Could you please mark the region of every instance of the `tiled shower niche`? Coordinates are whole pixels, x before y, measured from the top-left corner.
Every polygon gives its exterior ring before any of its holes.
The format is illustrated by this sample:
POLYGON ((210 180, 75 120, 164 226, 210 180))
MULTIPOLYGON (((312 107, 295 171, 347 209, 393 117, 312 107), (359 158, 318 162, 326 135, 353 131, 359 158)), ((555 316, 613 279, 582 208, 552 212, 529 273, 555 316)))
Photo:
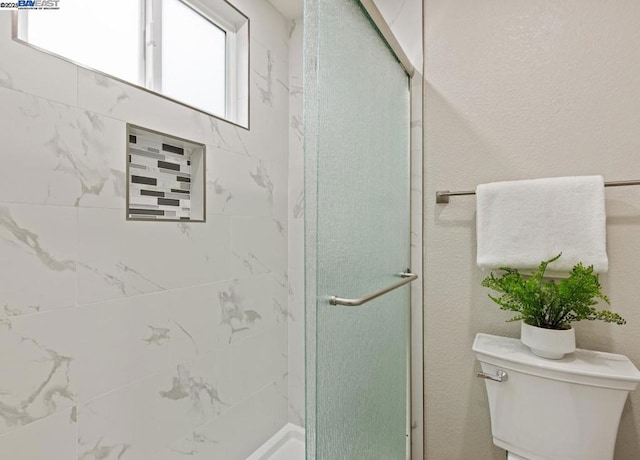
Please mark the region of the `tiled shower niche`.
POLYGON ((127 125, 127 220, 152 220, 205 222, 205 146, 200 144, 132 125, 127 125))

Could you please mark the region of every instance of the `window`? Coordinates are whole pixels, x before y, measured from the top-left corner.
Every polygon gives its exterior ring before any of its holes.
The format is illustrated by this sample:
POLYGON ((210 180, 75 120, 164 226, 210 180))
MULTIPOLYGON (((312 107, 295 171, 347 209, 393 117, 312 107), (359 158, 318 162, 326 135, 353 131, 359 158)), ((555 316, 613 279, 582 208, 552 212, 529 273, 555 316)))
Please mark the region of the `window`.
POLYGON ((225 91, 226 71, 226 32, 212 23, 178 0, 164 0, 162 10, 162 68, 160 85, 164 94, 177 99, 194 102, 199 101, 205 109, 214 113, 226 113, 226 95, 225 91), (209 59, 192 59, 190 55, 203 56, 209 54, 209 59), (201 97, 201 88, 208 88, 201 97), (188 54, 183 50, 192 50, 188 54))
POLYGON ((18 11, 18 39, 87 67, 136 85, 141 86, 187 105, 247 127, 248 111, 246 94, 248 82, 248 19, 224 0, 209 0, 204 4, 196 0, 114 0, 99 4, 85 0, 63 0, 58 10, 18 11))

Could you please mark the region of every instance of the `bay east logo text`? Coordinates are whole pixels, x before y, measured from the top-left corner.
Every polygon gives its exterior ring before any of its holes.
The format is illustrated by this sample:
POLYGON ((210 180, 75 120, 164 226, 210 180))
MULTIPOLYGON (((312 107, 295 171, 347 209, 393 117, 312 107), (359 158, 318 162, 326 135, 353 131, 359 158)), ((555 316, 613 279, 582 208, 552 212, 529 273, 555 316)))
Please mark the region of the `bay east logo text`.
POLYGON ((60 4, 60 0, 15 0, 13 1, 7 1, 9 2, 0 1, 0 9, 38 10, 56 10, 60 9, 59 2, 60 4))
POLYGON ((59 0, 18 0, 17 4, 18 8, 58 8, 59 0))

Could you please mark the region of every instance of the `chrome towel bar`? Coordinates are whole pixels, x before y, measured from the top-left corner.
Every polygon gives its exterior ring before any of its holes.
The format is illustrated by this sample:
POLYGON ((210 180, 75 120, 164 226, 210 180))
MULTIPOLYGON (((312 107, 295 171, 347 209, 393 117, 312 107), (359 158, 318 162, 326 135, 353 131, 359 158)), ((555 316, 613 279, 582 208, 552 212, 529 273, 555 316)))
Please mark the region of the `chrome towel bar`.
MULTIPOLYGON (((449 203, 449 196, 456 196, 475 195, 475 191, 457 191, 453 192, 446 190, 448 191, 436 191, 436 203, 440 204, 445 203, 449 203)), ((604 187, 633 186, 640 185, 640 180, 632 180, 628 181, 621 181, 605 182, 604 187)))
POLYGON ((383 289, 363 297, 356 299, 341 298, 336 296, 332 296, 329 303, 332 305, 353 306, 359 306, 385 294, 395 289, 411 282, 417 279, 419 275, 413 274, 409 270, 400 274, 403 279, 383 289))

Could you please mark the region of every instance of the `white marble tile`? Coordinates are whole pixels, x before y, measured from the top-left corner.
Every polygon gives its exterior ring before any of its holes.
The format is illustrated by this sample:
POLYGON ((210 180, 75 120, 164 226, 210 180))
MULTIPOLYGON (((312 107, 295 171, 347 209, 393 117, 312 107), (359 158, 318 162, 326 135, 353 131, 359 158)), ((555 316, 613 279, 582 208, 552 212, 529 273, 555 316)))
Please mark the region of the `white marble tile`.
POLYGON ((287 268, 287 243, 281 227, 278 223, 269 218, 247 216, 243 217, 236 216, 231 219, 232 248, 231 267, 232 276, 240 278, 271 273, 284 278, 287 268))
POLYGON ((288 67, 287 54, 280 55, 258 43, 252 41, 251 53, 252 59, 252 65, 250 79, 250 109, 251 127, 250 131, 242 130, 238 132, 243 145, 246 149, 250 156, 268 161, 286 163, 288 151, 288 67))
POLYGON ((284 277, 278 274, 270 274, 274 289, 271 307, 272 307, 272 315, 268 318, 273 318, 270 320, 265 320, 265 327, 278 324, 283 324, 288 325, 288 321, 291 315, 289 304, 289 283, 288 274, 284 277))
POLYGON ((16 91, 0 88, 0 106, 4 107, 0 115, 0 140, 3 146, 2 161, 3 166, 0 170, 0 198, 6 202, 123 208, 125 199, 125 132, 123 123, 58 103, 16 91))
POLYGON ((205 122, 209 117, 195 110, 133 86, 82 68, 78 70, 78 106, 87 110, 158 131, 200 143, 210 143, 212 137, 209 127, 205 122))
POLYGON ((299 81, 290 83, 290 100, 292 105, 290 114, 289 127, 291 134, 289 155, 296 161, 302 164, 304 160, 303 133, 304 126, 302 110, 302 83, 299 81))
POLYGON ((168 413, 157 420, 153 420, 154 415, 158 415, 158 403, 160 392, 166 390, 167 375, 163 374, 133 383, 85 404, 79 406, 78 458, 84 460, 133 460, 144 459, 148 451, 154 448, 158 443, 162 444, 163 437, 171 434, 178 429, 177 425, 182 421, 167 419, 168 413))
POLYGON ((288 421, 304 427, 306 422, 305 412, 306 370, 305 371, 306 359, 305 352, 306 348, 305 341, 305 334, 304 315, 296 321, 290 320, 288 327, 288 353, 287 357, 288 363, 287 395, 288 403, 288 421))
POLYGON ((272 275, 263 275, 254 277, 232 280, 226 289, 218 292, 222 317, 221 324, 226 327, 229 337, 229 343, 234 343, 273 327, 282 322, 282 315, 286 305, 282 305, 282 296, 278 295, 280 287, 272 275))
POLYGON ((77 66, 61 59, 12 40, 12 12, 4 9, 0 14, 0 62, 0 86, 32 94, 48 99, 75 106, 77 99, 77 66))
POLYGON ((292 160, 289 164, 289 193, 288 214, 288 218, 302 220, 304 217, 304 167, 303 163, 298 160, 292 160))
POLYGON ((289 155, 291 157, 296 161, 302 164, 304 160, 303 133, 304 125, 302 110, 302 85, 301 80, 290 83, 290 101, 292 101, 292 109, 296 109, 299 104, 299 108, 290 112, 289 126, 291 135, 289 155))
POLYGON ((250 81, 251 82, 250 89, 252 94, 258 97, 250 101, 253 103, 259 103, 264 106, 276 109, 288 109, 289 68, 288 57, 289 52, 288 49, 282 50, 259 42, 254 39, 251 43, 251 48, 252 70, 250 81))
POLYGON ((264 47, 273 49, 276 53, 285 55, 288 53, 289 39, 289 25, 287 20, 281 15, 279 11, 266 1, 244 0, 234 0, 234 6, 251 18, 251 40, 259 43, 264 47))
POLYGON ((286 162, 284 163, 268 163, 271 167, 271 175, 274 185, 274 203, 272 217, 277 226, 280 233, 286 238, 288 238, 288 224, 287 226, 288 214, 289 193, 288 184, 288 166, 286 162))
POLYGON ((288 216, 289 220, 288 249, 289 266, 288 271, 289 282, 288 353, 288 374, 287 378, 288 420, 304 427, 305 356, 304 325, 304 163, 303 136, 303 98, 302 85, 303 63, 303 32, 302 17, 290 22, 289 75, 289 195, 288 216))
POLYGON ((250 130, 237 127, 211 117, 203 117, 201 124, 207 136, 211 138, 210 142, 214 147, 227 151, 271 162, 286 163, 288 139, 286 134, 288 122, 288 69, 287 54, 277 53, 259 43, 252 40, 251 45, 250 106, 250 130))
POLYGON ((283 404, 287 409, 287 414, 290 407, 289 400, 289 387, 288 380, 289 378, 288 369, 285 367, 281 376, 280 379, 276 380, 276 387, 282 398, 283 404))
POLYGON ((0 378, 2 390, 0 398, 0 433, 35 421, 81 401, 86 401, 154 373, 169 369, 169 342, 171 338, 168 323, 166 292, 76 308, 67 308, 57 311, 4 319, 0 327, 0 345, 6 353, 0 354, 0 378))
POLYGON ((289 305, 288 330, 288 377, 289 421, 304 426, 304 386, 305 370, 304 309, 304 223, 302 219, 296 219, 289 222, 289 305))
POLYGON ((133 460, 146 459, 152 453, 166 446, 172 441, 212 419, 224 410, 225 404, 218 393, 214 367, 193 365, 180 365, 171 371, 159 374, 133 383, 94 400, 79 407, 79 458, 86 460, 133 460))
POLYGON ((70 312, 74 309, 68 308, 63 310, 0 320, 0 363, 0 433, 4 433, 36 421, 73 406, 77 397, 77 366, 75 360, 73 331, 70 312))
POLYGON ((66 332, 74 336, 74 367, 76 375, 77 400, 84 402, 145 377, 168 369, 170 364, 170 346, 174 338, 170 326, 168 315, 169 295, 165 292, 150 294, 76 308, 71 317, 73 330, 66 332))
MULTIPOLYGON (((0 259, 9 261, 0 274, 0 316, 0 385, 0 457, 21 460, 147 460, 161 450, 161 458, 183 458, 173 447, 199 447, 215 436, 212 455, 226 460, 241 459, 287 422, 287 329, 292 315, 288 308, 287 249, 289 109, 288 23, 265 2, 242 0, 252 15, 251 112, 252 127, 249 131, 8 40, 8 32, 0 41, 0 141, 5 145, 0 180, 0 207, 0 259), (125 121, 209 145, 208 223, 127 222, 124 214, 125 121)), ((0 12, 0 30, 8 31, 9 13, 0 12)))
POLYGON ((210 423, 193 431, 186 436, 172 443, 167 448, 160 450, 150 457, 151 460, 178 460, 182 459, 197 460, 221 459, 228 460, 244 460, 254 451, 281 428, 286 422, 286 408, 276 383, 271 383, 241 403, 227 411, 210 423))
POLYGON ((79 209, 78 286, 78 302, 83 304, 205 283, 229 278, 229 224, 227 216, 209 216, 206 223, 147 222, 126 221, 122 210, 79 209))
POLYGON ((303 26, 302 17, 291 22, 289 60, 289 150, 290 164, 303 164, 304 157, 303 140, 303 50, 302 42, 303 26))
MULTIPOLYGON (((245 144, 246 137, 250 135, 248 130, 225 122, 215 118, 202 115, 200 122, 203 127, 203 132, 208 140, 207 142, 219 149, 230 152, 246 156, 251 156, 247 146, 245 144)), ((262 120, 256 120, 258 124, 262 120)))
POLYGON ((304 21, 302 15, 288 22, 289 48, 289 70, 290 79, 294 78, 298 79, 303 77, 303 59, 304 55, 303 50, 304 50, 303 43, 303 23, 304 21))
POLYGON ((275 192, 286 186, 286 176, 285 183, 274 183, 276 176, 275 171, 280 166, 246 156, 226 151, 209 145, 208 150, 207 191, 207 205, 208 213, 234 215, 273 216, 275 192))
MULTIPOLYGON (((224 322, 220 296, 229 290, 230 281, 219 282, 173 290, 169 292, 169 316, 171 340, 171 362, 173 366, 198 360, 204 356, 223 349, 228 348, 232 334, 231 328, 224 322)), ((244 311, 239 311, 236 316, 243 316, 244 311)))
POLYGON ((271 382, 279 382, 287 372, 286 337, 286 325, 281 325, 270 329, 236 342, 232 344, 232 357, 234 392, 234 401, 241 401, 271 382))
POLYGON ((301 265, 297 262, 292 261, 292 259, 299 259, 304 257, 304 219, 289 219, 288 249, 289 265, 288 269, 289 285, 288 289, 289 293, 289 303, 293 302, 294 307, 291 310, 292 314, 299 316, 301 315, 297 311, 298 305, 304 305, 304 263, 301 265))
MULTIPOLYGON (((305 410, 304 406, 305 402, 305 376, 304 372, 301 374, 296 371, 290 371, 288 375, 288 421, 302 427, 305 427, 305 410)), ((290 338, 295 339, 295 335, 291 335, 290 338)))
POLYGON ((286 322, 286 298, 281 287, 271 274, 197 286, 170 291, 170 315, 172 342, 172 363, 177 364, 199 359, 202 355, 226 348, 231 344, 286 322))
POLYGON ((305 267, 304 250, 304 222, 301 218, 289 221, 289 238, 288 242, 289 248, 289 277, 288 290, 290 310, 290 317, 288 321, 297 323, 301 325, 304 323, 304 271, 305 267))
POLYGON ((77 237, 76 230, 77 212, 75 208, 0 204, 0 258, 3 262, 0 268, 0 318, 27 314, 75 305, 76 261, 76 251, 77 237))
POLYGON ((289 215, 290 219, 302 218, 304 211, 304 159, 303 136, 303 110, 302 79, 301 75, 302 67, 301 44, 302 38, 301 33, 302 25, 296 24, 292 37, 292 46, 290 52, 289 101, 289 215))
POLYGON ((232 356, 229 349, 225 348, 205 355, 198 360, 176 366, 173 372, 171 389, 160 394, 164 399, 181 407, 181 413, 188 423, 181 427, 180 436, 187 429, 192 429, 196 426, 201 426, 212 420, 231 407, 233 403, 232 368, 232 356))
POLYGON ((173 318, 171 333, 175 338, 172 344, 172 368, 176 369, 178 381, 182 381, 182 387, 199 388, 199 393, 208 403, 201 403, 194 408, 201 413, 202 424, 212 419, 234 405, 234 395, 232 365, 232 347, 219 333, 219 322, 210 322, 211 316, 206 314, 188 317, 196 312, 193 307, 185 305, 190 312, 173 318))
POLYGON ((10 433, 0 436, 0 458, 11 460, 41 460, 45 459, 58 460, 77 460, 77 436, 76 407, 69 408, 10 433))
POLYGON ((251 129, 247 130, 118 81, 80 68, 78 75, 79 106, 90 111, 194 141, 208 144, 220 149, 272 162, 286 162, 288 140, 286 136, 288 106, 287 71, 287 56, 278 59, 258 43, 252 43, 250 107, 251 129))

